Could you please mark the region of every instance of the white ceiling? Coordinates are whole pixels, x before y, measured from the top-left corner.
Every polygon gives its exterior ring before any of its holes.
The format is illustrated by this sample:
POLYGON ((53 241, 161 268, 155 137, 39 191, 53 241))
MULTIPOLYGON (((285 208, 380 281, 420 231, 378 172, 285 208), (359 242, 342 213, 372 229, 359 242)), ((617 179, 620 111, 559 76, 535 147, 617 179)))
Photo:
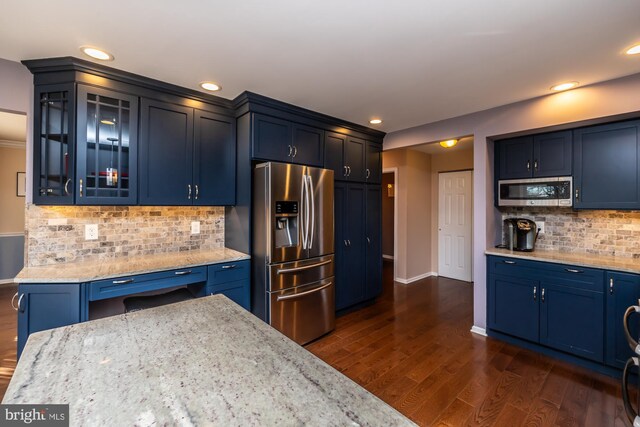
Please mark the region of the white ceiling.
POLYGON ((439 142, 429 143, 411 146, 411 150, 421 151, 427 154, 441 154, 451 152, 464 151, 473 149, 473 137, 464 137, 459 139, 458 143, 454 147, 446 148, 440 146, 439 142))
POLYGON ((19 145, 24 145, 26 140, 27 123, 26 122, 26 115, 13 113, 4 112, 0 111, 0 144, 19 145))
POLYGON ((214 80, 223 86, 222 97, 234 98, 245 89, 365 125, 373 115, 385 119, 380 129, 392 131, 550 93, 547 88, 558 82, 577 79, 583 85, 640 72, 640 55, 626 58, 622 49, 640 40, 640 4, 638 0, 487 0, 408 0, 392 2, 387 0, 261 0, 223 1, 113 0, 92 5, 85 1, 3 0, 0 21, 0 57, 13 60, 58 56, 79 56, 80 45, 93 45, 110 51, 116 58, 110 66, 195 89, 202 80, 214 80))

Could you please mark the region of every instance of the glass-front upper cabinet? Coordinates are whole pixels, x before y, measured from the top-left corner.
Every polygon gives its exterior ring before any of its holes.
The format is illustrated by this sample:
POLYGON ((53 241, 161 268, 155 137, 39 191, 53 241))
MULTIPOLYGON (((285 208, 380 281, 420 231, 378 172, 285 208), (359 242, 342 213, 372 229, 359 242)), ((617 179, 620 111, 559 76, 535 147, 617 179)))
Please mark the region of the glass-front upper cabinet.
POLYGON ((137 141, 138 97, 126 94, 79 84, 77 102, 77 177, 75 187, 77 204, 101 205, 112 204, 134 205, 137 201, 137 141))
POLYGON ((73 84, 66 85, 45 85, 37 87, 35 93, 34 163, 33 186, 33 201, 37 204, 68 205, 73 203, 74 157, 74 105, 75 93, 73 84))

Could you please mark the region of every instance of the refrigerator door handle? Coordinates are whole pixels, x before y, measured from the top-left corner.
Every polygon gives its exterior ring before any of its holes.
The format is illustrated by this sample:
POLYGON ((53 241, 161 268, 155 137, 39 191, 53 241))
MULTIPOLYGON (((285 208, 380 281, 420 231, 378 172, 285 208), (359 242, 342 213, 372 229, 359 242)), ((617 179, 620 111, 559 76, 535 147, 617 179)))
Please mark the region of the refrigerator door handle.
POLYGON ((278 269, 277 272, 278 275, 285 274, 295 273, 319 267, 330 264, 334 261, 330 260, 326 260, 321 262, 309 265, 307 265, 299 267, 288 268, 284 269, 278 269))
POLYGON ((310 233, 308 238, 309 242, 309 249, 312 249, 313 245, 313 239, 315 231, 315 192, 314 190, 312 177, 310 174, 308 177, 309 186, 309 190, 311 202, 311 228, 310 233))
POLYGON ((302 174, 301 196, 300 198, 301 202, 300 217, 299 226, 302 239, 302 243, 303 249, 307 249, 307 221, 305 221, 305 217, 308 217, 308 208, 305 202, 306 200, 306 175, 302 174))
POLYGON ((310 249, 311 245, 309 236, 310 218, 310 203, 309 176, 305 174, 303 176, 305 191, 305 234, 306 238, 305 240, 307 244, 305 249, 310 249))

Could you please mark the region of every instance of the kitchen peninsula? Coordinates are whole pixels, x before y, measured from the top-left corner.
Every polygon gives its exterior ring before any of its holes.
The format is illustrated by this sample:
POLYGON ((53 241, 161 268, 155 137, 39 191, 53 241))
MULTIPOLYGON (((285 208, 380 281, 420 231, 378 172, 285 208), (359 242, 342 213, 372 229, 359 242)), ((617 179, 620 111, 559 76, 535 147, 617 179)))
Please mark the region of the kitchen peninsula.
POLYGON ((414 425, 408 419, 331 367, 220 294, 193 300, 35 333, 31 336, 3 400, 4 404, 33 402, 69 404, 71 425, 193 424, 238 425, 414 425))

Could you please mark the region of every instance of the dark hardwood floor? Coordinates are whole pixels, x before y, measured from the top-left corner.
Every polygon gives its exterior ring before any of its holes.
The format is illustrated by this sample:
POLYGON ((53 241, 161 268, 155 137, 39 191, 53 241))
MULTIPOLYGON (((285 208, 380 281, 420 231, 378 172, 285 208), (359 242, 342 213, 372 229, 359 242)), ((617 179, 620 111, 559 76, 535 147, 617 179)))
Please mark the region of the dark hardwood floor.
POLYGON ((621 390, 617 380, 493 339, 471 334, 473 304, 471 284, 443 278, 429 278, 409 285, 393 284, 391 264, 385 262, 383 295, 373 305, 338 318, 335 332, 305 347, 313 353, 420 425, 457 426, 467 425, 526 426, 628 426, 620 396, 621 390))

